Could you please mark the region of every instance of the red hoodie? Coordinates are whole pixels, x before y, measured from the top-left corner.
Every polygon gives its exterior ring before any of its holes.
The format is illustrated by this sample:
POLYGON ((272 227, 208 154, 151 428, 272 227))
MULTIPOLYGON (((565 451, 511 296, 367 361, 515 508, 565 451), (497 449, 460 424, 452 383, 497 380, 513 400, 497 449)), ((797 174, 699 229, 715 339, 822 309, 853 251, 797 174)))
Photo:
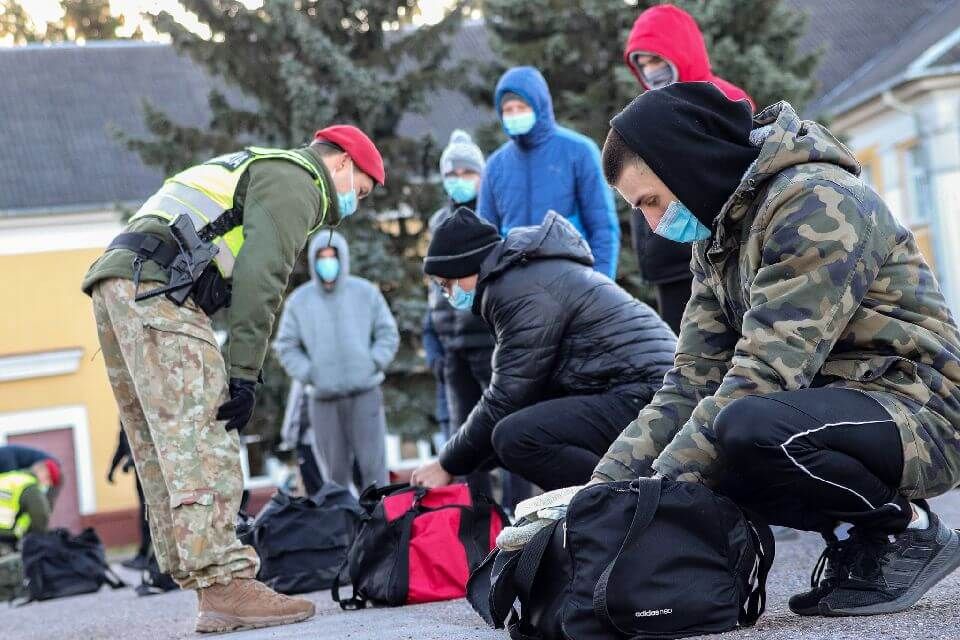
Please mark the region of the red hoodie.
POLYGON ((747 100, 754 111, 756 107, 749 95, 737 86, 713 74, 702 34, 694 18, 676 6, 665 4, 649 8, 639 15, 632 28, 624 53, 624 61, 645 89, 649 89, 641 76, 630 62, 630 55, 635 52, 653 54, 674 64, 680 82, 706 81, 714 84, 731 100, 747 100))

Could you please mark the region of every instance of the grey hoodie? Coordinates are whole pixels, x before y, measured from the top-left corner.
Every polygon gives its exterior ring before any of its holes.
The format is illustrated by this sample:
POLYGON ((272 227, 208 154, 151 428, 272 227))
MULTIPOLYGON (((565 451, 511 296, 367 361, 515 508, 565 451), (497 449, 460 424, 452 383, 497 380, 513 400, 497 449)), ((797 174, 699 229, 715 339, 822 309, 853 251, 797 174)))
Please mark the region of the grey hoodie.
POLYGON ((376 387, 383 381, 385 369, 395 357, 399 344, 399 336, 395 320, 382 294, 373 283, 350 274, 349 245, 339 233, 321 229, 309 244, 311 281, 295 289, 286 300, 273 348, 279 360, 291 378, 313 386, 315 398, 333 399, 367 391, 376 387), (332 289, 327 291, 313 267, 316 254, 329 244, 337 250, 340 261, 340 274, 332 289))

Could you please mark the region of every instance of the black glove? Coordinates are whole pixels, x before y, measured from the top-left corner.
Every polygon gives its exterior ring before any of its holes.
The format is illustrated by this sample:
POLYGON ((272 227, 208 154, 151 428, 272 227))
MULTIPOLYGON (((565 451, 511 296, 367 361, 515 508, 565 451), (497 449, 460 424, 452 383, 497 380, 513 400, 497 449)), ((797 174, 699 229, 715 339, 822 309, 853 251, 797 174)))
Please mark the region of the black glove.
POLYGON ((228 420, 226 427, 227 430, 235 429, 241 432, 252 416, 256 402, 256 390, 257 382, 238 378, 231 378, 229 382, 229 391, 230 399, 220 407, 216 416, 218 420, 228 420))

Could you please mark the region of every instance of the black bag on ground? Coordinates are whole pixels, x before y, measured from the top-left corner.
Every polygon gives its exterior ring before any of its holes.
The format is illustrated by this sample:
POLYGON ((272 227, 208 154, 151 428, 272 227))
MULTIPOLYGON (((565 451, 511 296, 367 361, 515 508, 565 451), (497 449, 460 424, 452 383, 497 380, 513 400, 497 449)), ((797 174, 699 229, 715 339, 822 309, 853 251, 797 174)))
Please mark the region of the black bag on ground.
POLYGON ((175 590, 179 590, 179 587, 169 574, 164 573, 160 570, 156 556, 151 548, 146 568, 141 571, 141 584, 137 586, 135 590, 138 596, 146 596, 155 595, 175 590))
POLYGON ((587 487, 572 499, 565 518, 539 531, 521 551, 494 551, 471 576, 467 598, 488 624, 501 629, 509 615, 508 628, 514 640, 576 640, 674 638, 722 632, 753 625, 765 609, 765 581, 774 557, 774 541, 768 525, 749 520, 734 503, 699 484, 647 478, 587 487), (519 598, 520 614, 511 607, 519 598))
POLYGON ((113 572, 106 561, 104 547, 93 528, 86 529, 76 536, 71 536, 68 530, 60 528, 43 533, 29 534, 24 538, 22 548, 23 570, 30 601, 51 599, 98 591, 104 583, 115 589, 127 585, 113 572))
POLYGON ((261 565, 257 578, 279 593, 294 594, 326 589, 332 586, 356 533, 362 513, 356 498, 346 489, 329 481, 315 495, 308 497, 293 497, 281 492, 276 493, 258 514, 246 538, 259 554, 261 565))

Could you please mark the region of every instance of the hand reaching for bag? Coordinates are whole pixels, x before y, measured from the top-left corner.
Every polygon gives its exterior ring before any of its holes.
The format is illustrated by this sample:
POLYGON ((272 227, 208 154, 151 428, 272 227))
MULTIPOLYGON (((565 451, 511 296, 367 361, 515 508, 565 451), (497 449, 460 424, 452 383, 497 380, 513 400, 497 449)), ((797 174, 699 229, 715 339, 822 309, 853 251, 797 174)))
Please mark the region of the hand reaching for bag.
POLYGON ((427 488, 434 488, 449 485, 453 480, 453 476, 444 470, 438 461, 434 461, 421 466, 412 473, 410 484, 416 486, 421 486, 427 488))

